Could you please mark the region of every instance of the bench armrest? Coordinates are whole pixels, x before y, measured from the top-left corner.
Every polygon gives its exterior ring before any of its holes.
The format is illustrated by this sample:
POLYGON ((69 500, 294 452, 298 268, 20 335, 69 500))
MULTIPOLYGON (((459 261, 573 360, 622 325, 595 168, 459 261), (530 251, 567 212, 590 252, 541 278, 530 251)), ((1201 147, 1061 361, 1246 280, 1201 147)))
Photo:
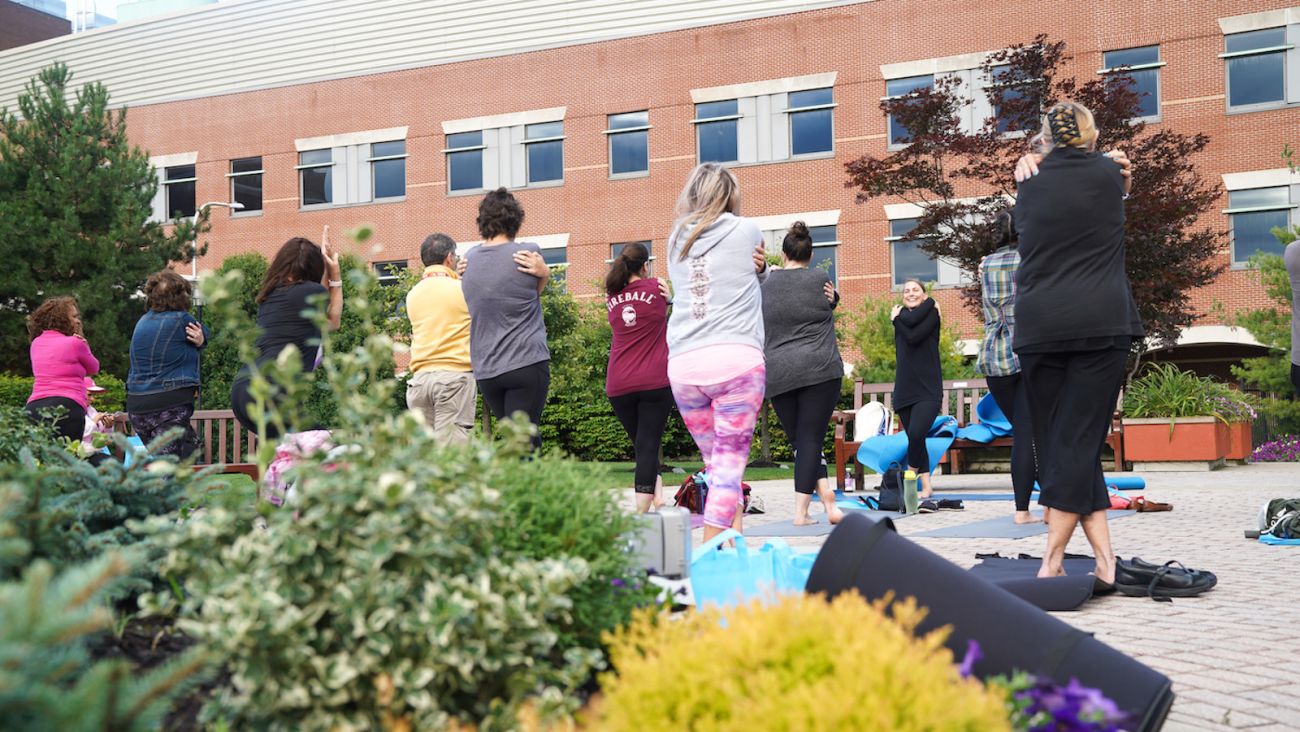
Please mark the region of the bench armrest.
POLYGON ((835 426, 834 436, 836 440, 843 441, 846 439, 846 425, 854 421, 856 410, 837 410, 832 413, 831 418, 835 426))

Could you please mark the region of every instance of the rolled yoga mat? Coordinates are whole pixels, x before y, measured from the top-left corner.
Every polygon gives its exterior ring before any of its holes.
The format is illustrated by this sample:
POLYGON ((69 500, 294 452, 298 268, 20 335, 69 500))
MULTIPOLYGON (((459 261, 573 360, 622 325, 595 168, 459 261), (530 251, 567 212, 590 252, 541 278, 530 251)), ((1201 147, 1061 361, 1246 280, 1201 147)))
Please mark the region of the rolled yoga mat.
POLYGON ((1041 558, 1019 558, 987 557, 970 569, 970 573, 992 583, 1043 610, 1050 611, 1075 611, 1092 598, 1094 578, 1090 573, 1095 569, 1095 559, 1067 557, 1063 562, 1063 568, 1066 573, 1063 577, 1040 578, 1036 576, 1041 564, 1041 558))
MULTIPOLYGON (((825 515, 813 516, 819 521, 814 525, 795 526, 792 520, 771 523, 746 525, 744 533, 745 537, 779 537, 824 536, 830 534, 835 527, 827 521, 825 515)), ((907 514, 889 511, 867 510, 858 503, 860 510, 854 509, 856 513, 863 515, 873 520, 878 520, 886 517, 896 519, 906 518, 907 514)))
MULTIPOLYGON (((1119 476, 1105 475, 1104 479, 1107 486, 1112 487, 1118 490, 1141 490, 1145 488, 1146 484, 1144 478, 1135 475, 1127 476, 1119 476)), ((1035 493, 1040 490, 1039 484, 1035 481, 1034 488, 1035 493)))
POLYGON ((1076 677, 1082 685, 1098 688, 1135 719, 1130 729, 1139 732, 1159 731, 1174 699, 1170 679, 1154 670, 896 533, 891 520, 874 521, 858 514, 848 514, 827 539, 811 571, 806 590, 832 596, 851 589, 872 601, 892 592, 898 598, 912 597, 929 612, 917 631, 922 634, 949 624, 953 628, 945 644, 957 658, 963 658, 972 639, 979 644, 984 657, 972 667, 979 679, 1022 670, 1066 684, 1076 677))

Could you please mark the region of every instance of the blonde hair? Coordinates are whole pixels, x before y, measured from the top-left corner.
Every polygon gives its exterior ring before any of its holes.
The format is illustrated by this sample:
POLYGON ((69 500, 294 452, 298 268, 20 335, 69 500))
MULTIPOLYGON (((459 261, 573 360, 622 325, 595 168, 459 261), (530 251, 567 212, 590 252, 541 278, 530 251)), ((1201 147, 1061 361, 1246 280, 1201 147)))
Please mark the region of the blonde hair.
POLYGON ((673 241, 677 234, 689 227, 691 231, 681 249, 678 260, 685 260, 698 237, 724 213, 739 214, 739 188, 737 180, 730 170, 717 163, 704 163, 696 167, 690 174, 677 202, 673 241))
POLYGON ((1041 130, 1037 138, 1047 153, 1061 146, 1090 149, 1094 147, 1098 137, 1098 131, 1093 114, 1088 108, 1078 103, 1066 101, 1055 104, 1043 115, 1041 130))

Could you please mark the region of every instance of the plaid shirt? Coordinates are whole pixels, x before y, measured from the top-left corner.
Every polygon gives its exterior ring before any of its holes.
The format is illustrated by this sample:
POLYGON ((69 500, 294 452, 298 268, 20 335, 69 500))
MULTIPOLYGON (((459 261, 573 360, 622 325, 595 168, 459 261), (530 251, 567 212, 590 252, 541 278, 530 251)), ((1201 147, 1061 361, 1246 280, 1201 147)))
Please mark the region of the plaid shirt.
POLYGON ((1016 293, 1015 278, 1020 262, 1020 255, 1015 248, 1003 248, 985 257, 980 266, 982 293, 982 311, 985 328, 983 343, 978 356, 977 370, 987 376, 1007 376, 1017 373, 1022 369, 1012 348, 1015 319, 1014 313, 1016 293))

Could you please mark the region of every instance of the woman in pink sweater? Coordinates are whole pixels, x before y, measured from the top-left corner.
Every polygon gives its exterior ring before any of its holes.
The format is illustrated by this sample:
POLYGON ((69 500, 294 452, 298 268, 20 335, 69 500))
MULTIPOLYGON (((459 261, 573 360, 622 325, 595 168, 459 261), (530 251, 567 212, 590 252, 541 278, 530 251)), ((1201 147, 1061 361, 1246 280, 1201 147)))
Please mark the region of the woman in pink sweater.
POLYGON ((82 325, 74 297, 63 296, 48 299, 27 317, 28 332, 31 339, 30 354, 34 379, 32 394, 26 404, 26 412, 33 421, 51 420, 51 410, 62 408, 60 416, 52 420, 57 436, 81 440, 88 401, 86 378, 99 372, 99 363, 92 353, 82 333, 82 325))

